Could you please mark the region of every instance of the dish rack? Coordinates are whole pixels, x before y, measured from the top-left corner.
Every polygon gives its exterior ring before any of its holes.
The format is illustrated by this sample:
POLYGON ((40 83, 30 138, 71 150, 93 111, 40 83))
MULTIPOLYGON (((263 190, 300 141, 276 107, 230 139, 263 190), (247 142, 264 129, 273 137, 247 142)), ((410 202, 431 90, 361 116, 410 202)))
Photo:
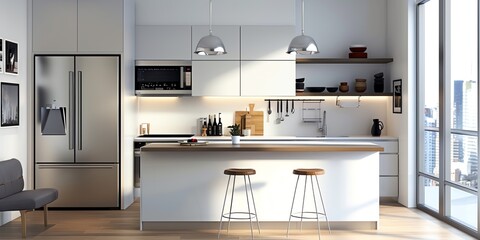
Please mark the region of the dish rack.
POLYGON ((317 101, 314 100, 310 101, 303 101, 302 104, 302 116, 303 122, 312 122, 321 123, 322 121, 322 101, 317 101))

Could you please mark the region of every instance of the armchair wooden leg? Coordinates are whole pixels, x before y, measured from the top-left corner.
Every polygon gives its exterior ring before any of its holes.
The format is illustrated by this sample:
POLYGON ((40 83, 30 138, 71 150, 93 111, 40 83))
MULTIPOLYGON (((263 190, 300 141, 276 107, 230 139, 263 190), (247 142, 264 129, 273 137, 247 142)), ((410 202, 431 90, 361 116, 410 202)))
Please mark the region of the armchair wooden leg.
POLYGON ((48 205, 45 205, 44 208, 44 226, 47 227, 48 225, 48 205))
POLYGON ((26 238, 26 215, 27 211, 25 210, 21 210, 20 212, 21 216, 22 230, 22 238, 26 238))

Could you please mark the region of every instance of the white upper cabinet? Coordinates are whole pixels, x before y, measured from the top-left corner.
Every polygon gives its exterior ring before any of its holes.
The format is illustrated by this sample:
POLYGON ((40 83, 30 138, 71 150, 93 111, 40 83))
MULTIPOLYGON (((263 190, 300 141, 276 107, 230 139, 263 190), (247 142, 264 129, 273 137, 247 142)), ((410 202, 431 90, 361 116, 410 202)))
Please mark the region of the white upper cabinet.
POLYGON ((32 17, 33 25, 33 51, 77 51, 77 0, 34 0, 33 3, 33 13, 32 17))
POLYGON ((272 96, 295 96, 295 61, 241 61, 241 96, 255 97, 272 96))
POLYGON ((191 31, 191 26, 179 26, 157 25, 136 25, 136 60, 191 60, 192 55, 191 38, 192 38, 191 31))
POLYGON ((286 53, 286 52, 291 40, 295 37, 295 26, 241 26, 241 60, 295 60, 295 55, 286 53))
POLYGON ((123 22, 123 0, 78 0, 78 51, 110 52, 123 51, 123 31, 124 27, 123 22))
POLYGON ((192 61, 192 96, 240 96, 240 61, 192 61))
POLYGON ((123 30, 124 26, 123 17, 123 0, 33 0, 32 24, 33 32, 33 51, 38 52, 118 52, 123 51, 123 30))
POLYGON ((212 26, 212 34, 220 38, 224 44, 227 54, 221 55, 198 55, 193 53, 195 50, 198 43, 201 38, 209 34, 209 26, 192 26, 192 39, 191 43, 192 55, 192 60, 215 60, 213 61, 222 60, 240 60, 240 26, 212 26))

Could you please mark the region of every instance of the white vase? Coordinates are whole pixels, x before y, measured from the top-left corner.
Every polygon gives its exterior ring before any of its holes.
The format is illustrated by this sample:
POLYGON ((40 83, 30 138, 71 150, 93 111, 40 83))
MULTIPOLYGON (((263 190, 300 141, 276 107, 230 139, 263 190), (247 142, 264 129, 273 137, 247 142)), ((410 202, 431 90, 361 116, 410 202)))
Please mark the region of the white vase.
POLYGON ((240 136, 232 136, 232 144, 236 145, 240 144, 240 136))

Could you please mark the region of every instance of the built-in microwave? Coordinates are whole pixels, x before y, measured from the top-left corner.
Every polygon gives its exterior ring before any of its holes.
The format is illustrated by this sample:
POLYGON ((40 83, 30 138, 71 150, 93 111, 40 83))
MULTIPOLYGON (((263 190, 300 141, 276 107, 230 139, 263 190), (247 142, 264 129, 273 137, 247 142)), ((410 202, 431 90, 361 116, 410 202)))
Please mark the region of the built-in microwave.
POLYGON ((191 95, 192 84, 191 73, 191 61, 136 61, 135 72, 135 91, 136 95, 191 95))

